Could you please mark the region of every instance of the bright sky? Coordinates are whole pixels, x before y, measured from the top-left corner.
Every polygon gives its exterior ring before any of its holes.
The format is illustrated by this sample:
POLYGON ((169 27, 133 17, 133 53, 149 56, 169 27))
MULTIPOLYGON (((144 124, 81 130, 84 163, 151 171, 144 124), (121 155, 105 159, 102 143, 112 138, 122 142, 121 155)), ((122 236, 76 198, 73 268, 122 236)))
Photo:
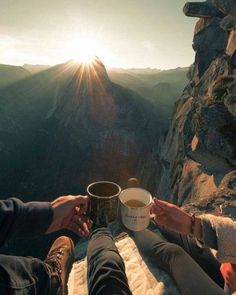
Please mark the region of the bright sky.
POLYGON ((54 64, 64 62, 73 58, 78 58, 86 53, 98 55, 107 67, 139 68, 148 67, 164 69, 182 66, 187 66, 193 62, 194 54, 191 46, 192 42, 194 25, 198 19, 185 17, 182 10, 186 0, 63 0, 0 0, 1 13, 0 24, 0 63, 21 65, 25 63, 36 64, 54 64))

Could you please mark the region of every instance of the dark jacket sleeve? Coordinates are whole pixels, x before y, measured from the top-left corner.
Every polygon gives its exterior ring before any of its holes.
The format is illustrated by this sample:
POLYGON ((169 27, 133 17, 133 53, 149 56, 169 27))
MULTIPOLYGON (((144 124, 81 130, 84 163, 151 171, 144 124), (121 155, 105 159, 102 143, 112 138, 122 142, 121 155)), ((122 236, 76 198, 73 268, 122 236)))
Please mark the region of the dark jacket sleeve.
POLYGON ((7 240, 13 237, 26 237, 35 236, 40 234, 45 233, 52 221, 53 215, 53 211, 50 203, 46 202, 34 202, 24 203, 18 199, 14 198, 11 198, 6 200, 0 200, 0 246, 4 244, 7 240))

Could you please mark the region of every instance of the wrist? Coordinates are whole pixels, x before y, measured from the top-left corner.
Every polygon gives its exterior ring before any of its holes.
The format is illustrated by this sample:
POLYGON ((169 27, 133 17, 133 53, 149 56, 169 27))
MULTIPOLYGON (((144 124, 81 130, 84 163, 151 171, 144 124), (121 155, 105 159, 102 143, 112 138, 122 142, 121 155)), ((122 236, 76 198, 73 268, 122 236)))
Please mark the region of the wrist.
POLYGON ((186 225, 185 234, 191 235, 189 234, 191 234, 192 220, 191 214, 188 214, 187 212, 186 218, 187 216, 186 221, 186 225))
POLYGON ((195 217, 195 222, 194 233, 194 237, 200 240, 202 240, 202 231, 201 218, 199 217, 195 217))
POLYGON ((188 233, 189 235, 201 240, 202 236, 202 232, 201 219, 200 217, 195 216, 195 214, 191 214, 193 215, 189 215, 190 223, 188 233))

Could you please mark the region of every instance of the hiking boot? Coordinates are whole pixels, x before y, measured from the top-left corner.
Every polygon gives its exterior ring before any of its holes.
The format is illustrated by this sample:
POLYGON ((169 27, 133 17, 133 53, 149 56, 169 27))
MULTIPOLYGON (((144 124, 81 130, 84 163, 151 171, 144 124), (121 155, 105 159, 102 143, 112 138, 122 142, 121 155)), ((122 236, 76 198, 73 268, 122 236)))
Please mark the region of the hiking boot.
POLYGON ((47 256, 44 262, 47 266, 49 270, 51 278, 51 294, 59 295, 66 294, 67 290, 67 285, 69 274, 71 270, 74 259, 74 244, 72 240, 65 236, 63 236, 56 239, 51 247, 47 256))

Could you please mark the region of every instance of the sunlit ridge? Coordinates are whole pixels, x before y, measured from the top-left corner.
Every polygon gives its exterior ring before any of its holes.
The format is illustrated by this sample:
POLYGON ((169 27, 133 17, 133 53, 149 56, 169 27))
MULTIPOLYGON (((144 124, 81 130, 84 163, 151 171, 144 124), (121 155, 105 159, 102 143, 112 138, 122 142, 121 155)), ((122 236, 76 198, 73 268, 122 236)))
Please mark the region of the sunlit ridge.
POLYGON ((79 55, 78 57, 74 57, 73 60, 76 63, 80 63, 88 66, 89 65, 93 64, 96 58, 97 57, 93 54, 88 53, 90 52, 84 52, 84 53, 79 55))

